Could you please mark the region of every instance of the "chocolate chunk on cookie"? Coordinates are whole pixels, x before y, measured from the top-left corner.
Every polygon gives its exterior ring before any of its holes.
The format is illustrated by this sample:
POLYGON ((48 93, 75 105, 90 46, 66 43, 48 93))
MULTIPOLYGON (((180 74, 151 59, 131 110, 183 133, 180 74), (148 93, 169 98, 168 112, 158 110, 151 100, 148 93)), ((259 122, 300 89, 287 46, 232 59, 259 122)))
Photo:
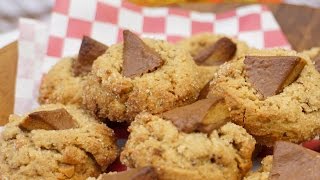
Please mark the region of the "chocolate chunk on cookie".
POLYGON ((78 127, 76 122, 70 114, 63 108, 59 109, 58 109, 46 111, 38 111, 31 113, 21 122, 20 127, 29 130, 29 131, 37 129, 52 130, 60 130, 74 128, 78 127))
POLYGON ((295 81, 301 72, 304 67, 306 63, 302 58, 295 56, 246 56, 244 62, 247 76, 249 81, 255 89, 261 93, 265 98, 271 96, 275 95, 281 92, 283 88, 295 81))
POLYGON ((186 106, 180 107, 174 109, 163 113, 162 116, 163 118, 171 121, 180 130, 187 133, 198 131, 205 133, 211 133, 211 131, 218 128, 223 125, 229 121, 229 113, 228 108, 225 103, 223 98, 219 97, 214 97, 216 98, 203 99, 196 102, 192 104, 186 106))
POLYGON ((276 142, 274 150, 273 161, 272 167, 269 178, 272 180, 285 180, 290 179, 294 180, 303 179, 314 180, 319 179, 320 175, 320 170, 319 172, 320 164, 320 154, 316 152, 303 147, 299 145, 287 142, 279 141, 281 142, 276 142))
POLYGON ((232 38, 217 34, 205 33, 199 33, 201 34, 194 35, 181 41, 176 44, 185 49, 191 54, 195 61, 199 65, 203 65, 203 67, 207 67, 218 66, 228 61, 237 59, 240 55, 244 55, 249 51, 249 47, 246 43, 233 38, 232 38))
POLYGON ((103 174, 98 177, 98 180, 156 180, 158 179, 157 175, 158 176, 154 168, 150 166, 146 167, 144 167, 138 168, 130 169, 126 171, 114 173, 103 174))
POLYGON ((147 45, 136 35, 128 30, 124 30, 126 31, 123 31, 124 42, 123 57, 124 58, 123 65, 122 73, 124 76, 134 78, 132 77, 140 76, 145 73, 152 72, 156 70, 159 67, 163 65, 164 61, 161 57, 157 52, 147 45))
POLYGON ((72 66, 72 69, 75 76, 85 75, 89 72, 91 71, 92 65, 94 61, 95 60, 107 50, 108 46, 105 45, 87 36, 83 36, 83 37, 80 49, 78 54, 78 58, 74 59, 72 66))
POLYGON ((195 57, 194 55, 194 59, 197 64, 206 65, 218 65, 223 64, 223 63, 232 59, 236 52, 237 48, 236 44, 226 37, 223 37, 216 42, 206 47, 200 51, 199 52, 195 57))

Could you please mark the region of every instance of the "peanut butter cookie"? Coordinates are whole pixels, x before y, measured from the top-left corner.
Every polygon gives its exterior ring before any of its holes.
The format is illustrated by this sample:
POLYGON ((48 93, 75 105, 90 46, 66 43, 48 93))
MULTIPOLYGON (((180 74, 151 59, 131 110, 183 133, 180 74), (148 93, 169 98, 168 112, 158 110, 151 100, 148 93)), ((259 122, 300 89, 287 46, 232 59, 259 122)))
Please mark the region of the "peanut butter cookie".
POLYGON ((131 133, 124 149, 121 154, 121 161, 130 168, 138 168, 146 166, 152 166, 156 169, 159 179, 241 179, 250 169, 252 164, 251 160, 251 156, 255 145, 255 141, 252 136, 247 133, 246 130, 239 126, 229 122, 213 130, 209 133, 195 132, 186 133, 179 130, 171 120, 166 119, 146 113, 140 113, 131 124, 129 130, 131 133))
POLYGON ((146 111, 155 114, 169 110, 173 108, 191 103, 197 100, 200 91, 210 80, 213 77, 214 69, 209 67, 200 67, 196 65, 187 51, 177 47, 164 41, 147 39, 141 40, 139 37, 128 31, 124 31, 124 43, 117 44, 112 46, 101 56, 94 62, 92 72, 86 79, 83 93, 84 103, 88 110, 99 117, 121 122, 126 121, 130 123, 139 112, 146 111))
POLYGON ((118 153, 113 131, 90 116, 83 111, 73 106, 53 105, 43 105, 38 109, 24 116, 11 115, 9 123, 5 126, 0 138, 0 178, 6 179, 85 179, 91 176, 96 177, 102 172, 115 160, 118 153))
POLYGON ((52 103, 71 104, 81 106, 82 104, 82 96, 83 82, 85 77, 91 70, 92 65, 94 61, 99 56, 105 52, 108 47, 105 45, 89 37, 84 36, 82 42, 79 52, 79 55, 76 57, 67 57, 60 60, 44 77, 40 86, 39 96, 38 100, 40 104, 48 104, 52 103))
POLYGON ((303 51, 302 53, 310 57, 310 59, 314 62, 315 66, 319 73, 320 71, 320 47, 313 47, 315 48, 311 48, 310 50, 303 51))
POLYGON ((239 57, 238 60, 224 64, 220 68, 217 72, 213 81, 211 82, 209 95, 220 96, 224 96, 230 111, 230 115, 233 122, 242 126, 252 135, 254 136, 258 143, 269 146, 273 146, 274 142, 278 140, 283 140, 298 143, 312 138, 319 133, 320 129, 320 73, 316 70, 313 62, 305 54, 297 53, 293 51, 278 49, 272 49, 268 50, 252 50, 245 56, 239 57))

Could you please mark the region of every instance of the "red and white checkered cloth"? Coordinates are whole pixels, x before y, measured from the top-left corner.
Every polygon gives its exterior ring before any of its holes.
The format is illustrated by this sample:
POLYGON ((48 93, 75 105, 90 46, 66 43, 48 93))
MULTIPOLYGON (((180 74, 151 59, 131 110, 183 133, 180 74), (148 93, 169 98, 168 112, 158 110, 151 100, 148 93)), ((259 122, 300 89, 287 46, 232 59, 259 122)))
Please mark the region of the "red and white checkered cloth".
POLYGON ((174 8, 145 8, 137 6, 125 1, 117 0, 57 0, 52 17, 48 54, 49 57, 58 57, 72 55, 77 53, 83 35, 88 35, 110 45, 122 40, 122 29, 129 29, 145 37, 151 37, 163 39, 173 42, 185 37, 189 37, 194 34, 202 32, 209 32, 225 34, 236 37, 247 42, 250 45, 259 48, 267 48, 277 46, 288 47, 288 43, 281 31, 273 16, 266 6, 254 5, 239 8, 235 10, 220 14, 206 13, 202 13, 174 8))
POLYGON ((19 25, 20 35, 18 40, 19 42, 18 49, 19 47, 19 53, 17 69, 17 76, 15 94, 15 107, 14 112, 18 114, 22 114, 35 108, 39 105, 36 100, 38 96, 39 85, 41 80, 42 74, 41 68, 45 58, 47 47, 48 33, 48 29, 47 25, 46 25, 34 20, 21 18, 19 21, 19 25))
MULTIPOLYGON (((238 8, 234 10, 219 14, 207 13, 203 13, 172 8, 154 8, 140 7, 121 0, 56 0, 51 19, 49 31, 49 42, 47 27, 39 22, 23 19, 20 22, 19 55, 19 60, 16 90, 15 112, 21 114, 29 111, 37 105, 38 88, 42 74, 46 73, 52 65, 56 63, 58 58, 77 54, 81 41, 83 35, 88 35, 108 45, 121 41, 122 37, 122 30, 129 29, 142 36, 163 39, 173 42, 200 32, 209 32, 229 35, 245 41, 250 45, 257 48, 264 48, 279 47, 290 48, 290 46, 280 29, 271 12, 264 5, 252 5, 238 8)), ((115 126, 114 129, 118 139, 118 143, 122 144, 127 137, 126 127, 121 127, 115 126)), ((118 171, 127 169, 117 161, 108 169, 118 171)))

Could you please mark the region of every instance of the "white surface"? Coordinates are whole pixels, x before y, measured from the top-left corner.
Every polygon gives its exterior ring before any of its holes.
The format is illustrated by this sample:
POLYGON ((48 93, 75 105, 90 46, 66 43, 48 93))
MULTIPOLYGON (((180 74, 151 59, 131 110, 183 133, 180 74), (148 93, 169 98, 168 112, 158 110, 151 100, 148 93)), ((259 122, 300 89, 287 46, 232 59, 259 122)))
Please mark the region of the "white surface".
POLYGON ((291 4, 306 5, 314 7, 320 7, 320 0, 286 0, 284 1, 291 4))
POLYGON ((95 0, 89 0, 83 1, 75 0, 71 0, 70 2, 70 6, 69 13, 70 17, 74 17, 78 18, 80 17, 85 20, 91 21, 95 16, 95 12, 93 11, 85 11, 82 9, 95 9, 97 1, 95 0))
POLYGON ((16 30, 6 33, 0 34, 0 48, 1 48, 18 39, 19 34, 18 30, 16 30))
POLYGON ((191 35, 190 28, 191 24, 190 20, 184 17, 177 16, 173 15, 167 17, 166 26, 166 33, 173 35, 182 36, 189 36, 191 35), (176 26, 171 26, 174 25, 176 26))
POLYGON ((226 19, 218 20, 215 22, 216 30, 215 34, 225 34, 230 36, 234 36, 238 34, 239 30, 239 24, 238 17, 231 17, 226 19))

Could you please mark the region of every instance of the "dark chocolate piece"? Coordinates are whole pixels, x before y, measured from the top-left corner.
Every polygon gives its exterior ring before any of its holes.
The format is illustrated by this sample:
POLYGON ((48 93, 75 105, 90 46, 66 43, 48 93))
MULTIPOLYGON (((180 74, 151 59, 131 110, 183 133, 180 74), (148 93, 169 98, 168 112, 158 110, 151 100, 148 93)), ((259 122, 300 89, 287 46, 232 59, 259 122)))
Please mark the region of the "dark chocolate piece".
POLYGON ((146 73, 155 71, 158 68, 164 64, 164 61, 158 53, 147 45, 136 35, 128 30, 124 30, 123 33, 124 40, 123 57, 123 63, 122 74, 127 77, 134 78, 132 77, 140 76, 146 73))
POLYGON ((176 108, 172 110, 163 113, 162 116, 165 119, 169 120, 181 131, 188 133, 195 132, 199 131, 205 133, 211 133, 211 131, 220 127, 229 121, 229 112, 228 108, 225 103, 224 98, 216 97, 213 98, 203 99, 195 102, 195 103, 185 106, 176 108))
POLYGON ((270 174, 269 179, 274 180, 299 180, 303 179, 314 180, 318 180, 320 176, 320 170, 319 172, 320 164, 320 154, 316 152, 303 147, 299 145, 282 141, 278 141, 280 142, 276 142, 274 149, 273 161, 272 168, 270 174))
POLYGON ((236 52, 237 48, 236 44, 226 37, 223 37, 216 42, 210 45, 203 49, 195 56, 194 57, 195 62, 200 65, 209 65, 207 66, 216 65, 220 65, 232 59, 236 52))
POLYGON ((29 131, 37 129, 52 130, 61 130, 73 128, 77 127, 77 124, 71 115, 63 108, 59 109, 43 111, 37 111, 30 114, 23 120, 19 126, 24 129, 29 130, 29 131))
POLYGON ((294 56, 246 56, 244 61, 246 73, 248 80, 256 90, 262 94, 264 98, 275 95, 281 92, 287 86, 297 79, 306 64, 305 60, 301 59, 300 57, 294 56))
POLYGON ((78 58, 73 60, 72 68, 74 75, 77 76, 85 75, 91 71, 92 65, 94 61, 108 49, 108 46, 105 45, 87 36, 83 36, 83 37, 80 49, 78 54, 78 58))

